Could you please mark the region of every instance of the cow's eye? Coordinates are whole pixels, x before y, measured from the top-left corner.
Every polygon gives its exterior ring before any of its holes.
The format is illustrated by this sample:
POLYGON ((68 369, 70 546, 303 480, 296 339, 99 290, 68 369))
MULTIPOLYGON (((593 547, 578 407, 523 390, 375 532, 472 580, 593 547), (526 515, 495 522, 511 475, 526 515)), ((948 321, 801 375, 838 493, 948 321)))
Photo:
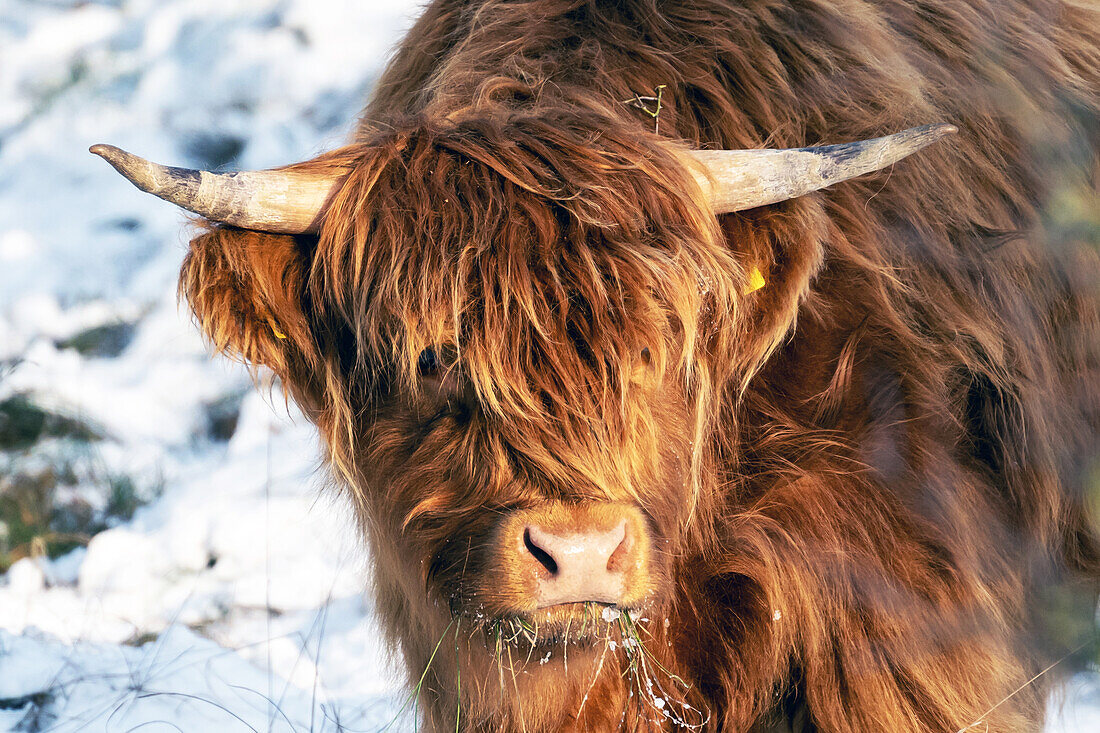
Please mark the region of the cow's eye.
POLYGON ((418 372, 422 377, 437 374, 441 367, 441 363, 437 351, 433 348, 426 348, 420 354, 418 358, 418 372))
POLYGON ((646 364, 650 364, 651 356, 650 351, 648 347, 646 347, 641 350, 641 354, 640 354, 642 362, 646 364))

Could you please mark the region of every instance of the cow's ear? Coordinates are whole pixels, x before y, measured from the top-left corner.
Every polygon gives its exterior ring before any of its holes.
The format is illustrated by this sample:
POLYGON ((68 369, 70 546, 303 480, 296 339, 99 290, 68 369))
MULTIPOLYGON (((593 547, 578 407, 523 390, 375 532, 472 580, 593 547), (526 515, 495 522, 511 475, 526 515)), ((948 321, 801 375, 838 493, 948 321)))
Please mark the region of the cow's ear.
POLYGON ((207 224, 206 229, 193 239, 181 270, 179 292, 189 305, 204 333, 218 350, 253 365, 268 367, 295 391, 304 386, 298 383, 307 378, 316 352, 304 301, 314 238, 270 234, 207 224))
POLYGON ((760 369, 773 351, 786 340, 795 324, 800 306, 810 293, 811 283, 823 264, 826 240, 829 234, 828 223, 817 204, 806 201, 793 201, 777 207, 764 207, 719 218, 728 243, 744 264, 747 275, 743 298, 744 317, 742 321, 745 332, 737 342, 739 372, 748 380, 760 369))

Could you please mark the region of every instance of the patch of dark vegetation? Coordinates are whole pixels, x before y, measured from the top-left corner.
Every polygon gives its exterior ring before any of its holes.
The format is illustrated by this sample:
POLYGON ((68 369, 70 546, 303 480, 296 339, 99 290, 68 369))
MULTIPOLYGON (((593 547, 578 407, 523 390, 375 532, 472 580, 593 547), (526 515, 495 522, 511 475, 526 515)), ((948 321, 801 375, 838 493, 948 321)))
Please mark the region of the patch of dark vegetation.
POLYGON ((0 402, 0 451, 26 450, 45 438, 65 438, 85 442, 99 441, 103 437, 100 432, 88 424, 72 417, 48 410, 38 405, 28 395, 18 394, 0 402))
POLYGON ((223 442, 228 441, 235 433, 238 425, 244 393, 235 393, 203 405, 204 412, 206 419, 206 432, 208 437, 214 441, 223 442))
POLYGON ((145 502, 135 486, 133 480, 128 476, 123 475, 111 477, 108 482, 108 495, 105 513, 107 517, 128 521, 132 518, 134 514, 145 502))
POLYGON ((135 512, 160 493, 161 485, 139 486, 130 476, 95 474, 82 465, 78 473, 70 463, 57 466, 48 465, 35 470, 27 468, 10 471, 0 477, 0 573, 5 572, 14 562, 27 557, 59 557, 80 546, 85 546, 95 534, 132 518, 135 512))
POLYGON ((141 647, 147 644, 154 642, 159 638, 159 634, 152 632, 144 632, 136 634, 123 642, 125 645, 135 647, 141 647))
POLYGON ((309 35, 305 29, 299 26, 295 26, 287 28, 293 36, 296 42, 301 46, 307 48, 312 45, 312 41, 309 35))
POLYGON ((233 135, 203 132, 190 135, 185 144, 185 153, 190 159, 195 161, 198 167, 207 170, 217 170, 235 164, 247 144, 246 139, 233 135))
POLYGON ((0 403, 0 573, 5 572, 14 562, 27 557, 58 557, 86 544, 96 533, 131 518, 136 510, 159 492, 159 484, 139 485, 132 477, 106 470, 95 443, 103 438, 102 432, 82 421, 41 407, 27 395, 18 394, 0 403))
POLYGON ((58 475, 51 467, 36 474, 17 473, 0 481, 0 523, 6 528, 4 541, 0 546, 0 572, 5 572, 15 562, 26 557, 47 556, 52 558, 64 555, 79 546, 86 545, 92 535, 103 528, 92 507, 82 500, 65 503, 57 502, 58 475))
POLYGON ((84 356, 90 357, 113 358, 119 356, 131 343, 135 334, 136 327, 134 323, 124 322, 114 322, 87 329, 69 338, 55 343, 58 349, 74 349, 84 356))
POLYGON ((42 691, 20 696, 5 698, 0 698, 0 710, 9 711, 25 711, 24 715, 10 730, 21 733, 36 733, 50 729, 56 723, 56 715, 51 712, 50 708, 54 701, 54 694, 49 691, 42 691))
POLYGON ((0 710, 19 710, 28 706, 43 707, 53 700, 51 694, 43 691, 22 696, 7 698, 0 698, 0 710))
POLYGON ((106 229, 130 232, 135 231, 142 227, 142 223, 139 219, 132 217, 119 217, 110 219, 102 223, 101 228, 106 229))

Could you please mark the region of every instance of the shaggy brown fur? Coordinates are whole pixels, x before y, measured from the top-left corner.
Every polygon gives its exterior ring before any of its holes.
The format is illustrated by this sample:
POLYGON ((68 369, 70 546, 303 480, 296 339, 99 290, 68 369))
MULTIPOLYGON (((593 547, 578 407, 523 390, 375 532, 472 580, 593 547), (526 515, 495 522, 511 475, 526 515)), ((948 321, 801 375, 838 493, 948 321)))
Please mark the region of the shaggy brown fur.
POLYGON ((318 237, 289 238, 213 226, 192 241, 180 288, 218 348, 274 371, 327 439, 336 473, 354 498, 373 550, 378 607, 416 682, 426 670, 420 699, 433 730, 764 730, 885 731, 1038 730, 1046 681, 1024 684, 1065 648, 1038 643, 1041 601, 1072 588, 1089 617, 1100 567, 1083 485, 1100 429, 1098 257, 1050 215, 1069 191, 1094 208, 1100 200, 1100 6, 1081 0, 435 0, 409 34, 379 84, 353 144, 301 166, 349 170, 318 237), (645 512, 654 548, 649 599, 613 623, 568 608, 555 618, 517 614, 515 592, 494 581, 495 531, 508 512, 574 504, 599 512, 603 502, 624 502, 645 512), (961 134, 883 172, 800 199, 714 220, 664 140, 715 148, 788 147, 868 138, 931 122, 954 122, 961 134), (624 100, 649 93, 665 84, 660 124, 624 100), (768 286, 748 294, 745 272, 763 270, 768 286))

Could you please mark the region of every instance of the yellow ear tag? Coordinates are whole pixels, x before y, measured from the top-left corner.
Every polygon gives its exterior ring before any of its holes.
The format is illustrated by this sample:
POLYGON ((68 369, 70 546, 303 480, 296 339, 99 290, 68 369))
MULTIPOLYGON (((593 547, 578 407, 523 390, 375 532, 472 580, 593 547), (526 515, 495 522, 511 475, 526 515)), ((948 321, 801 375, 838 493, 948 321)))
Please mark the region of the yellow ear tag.
POLYGON ((765 286, 766 282, 759 268, 753 267, 749 275, 749 282, 745 294, 757 291, 765 286))
POLYGON ((270 326, 276 338, 284 340, 288 337, 278 329, 273 318, 269 317, 268 320, 270 326))

